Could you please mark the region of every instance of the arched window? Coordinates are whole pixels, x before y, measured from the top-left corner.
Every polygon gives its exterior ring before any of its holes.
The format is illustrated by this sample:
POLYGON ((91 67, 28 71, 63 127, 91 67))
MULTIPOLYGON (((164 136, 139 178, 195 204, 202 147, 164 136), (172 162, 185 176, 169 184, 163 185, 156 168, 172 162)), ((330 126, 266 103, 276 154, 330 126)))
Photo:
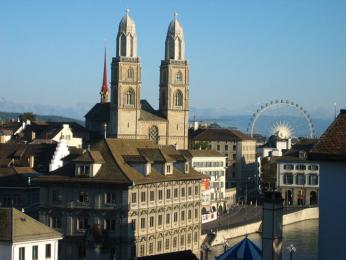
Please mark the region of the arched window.
POLYGON ((120 56, 126 56, 126 35, 124 34, 123 33, 120 37, 120 56))
POLYGON ((133 89, 131 87, 125 94, 125 105, 128 106, 134 106, 135 104, 135 93, 133 89))
POLYGON ((176 74, 176 80, 177 82, 181 82, 183 77, 181 70, 180 72, 179 70, 176 74))
POLYGON ((157 144, 159 140, 159 132, 157 126, 151 126, 149 129, 149 140, 150 140, 157 144))
POLYGON ((183 105, 183 95, 181 91, 179 90, 178 89, 175 93, 174 98, 174 106, 178 107, 182 107, 183 105))
POLYGON ((133 68, 130 67, 128 70, 128 79, 134 79, 134 72, 133 68))

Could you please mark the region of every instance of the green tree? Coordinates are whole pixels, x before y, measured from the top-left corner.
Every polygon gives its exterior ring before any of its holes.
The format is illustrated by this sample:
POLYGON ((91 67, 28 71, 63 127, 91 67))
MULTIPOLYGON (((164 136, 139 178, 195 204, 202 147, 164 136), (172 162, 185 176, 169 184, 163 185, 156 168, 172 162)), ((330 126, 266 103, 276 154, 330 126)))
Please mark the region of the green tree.
POLYGON ((23 122, 28 121, 26 120, 35 121, 36 119, 36 115, 32 112, 24 112, 26 113, 22 113, 19 117, 20 121, 23 122))

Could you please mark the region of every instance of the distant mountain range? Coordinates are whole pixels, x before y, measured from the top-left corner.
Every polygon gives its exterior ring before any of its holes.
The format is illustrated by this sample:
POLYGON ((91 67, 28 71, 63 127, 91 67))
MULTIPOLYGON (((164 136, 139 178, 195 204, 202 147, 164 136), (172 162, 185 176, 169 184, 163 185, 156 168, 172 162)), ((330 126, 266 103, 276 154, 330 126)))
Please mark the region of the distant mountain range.
MULTIPOLYGON (((17 119, 19 115, 24 112, 33 112, 39 119, 47 121, 56 121, 77 122, 84 125, 84 115, 91 109, 94 104, 86 103, 79 103, 69 107, 65 107, 56 105, 34 104, 12 102, 0 97, 0 112, 0 119, 17 119)), ((210 123, 215 122, 224 127, 234 127, 246 133, 251 114, 256 110, 257 105, 252 105, 236 111, 228 108, 200 108, 190 107, 190 120, 204 121, 210 123)), ((296 136, 306 136, 308 133, 307 125, 304 119, 298 115, 293 116, 289 113, 285 114, 285 111, 275 111, 268 115, 264 115, 259 118, 256 124, 255 132, 268 136, 271 128, 275 122, 284 121, 292 127, 296 136)), ((317 136, 320 136, 332 122, 333 118, 331 111, 321 108, 316 108, 309 112, 313 122, 317 136)))
MULTIPOLYGON (((40 120, 50 122, 73 122, 77 123, 81 125, 85 125, 83 121, 67 117, 51 115, 37 115, 35 114, 37 119, 40 120)), ((11 120, 16 120, 20 117, 18 116, 22 113, 12 112, 0 112, 0 120, 6 120, 4 121, 11 120)))

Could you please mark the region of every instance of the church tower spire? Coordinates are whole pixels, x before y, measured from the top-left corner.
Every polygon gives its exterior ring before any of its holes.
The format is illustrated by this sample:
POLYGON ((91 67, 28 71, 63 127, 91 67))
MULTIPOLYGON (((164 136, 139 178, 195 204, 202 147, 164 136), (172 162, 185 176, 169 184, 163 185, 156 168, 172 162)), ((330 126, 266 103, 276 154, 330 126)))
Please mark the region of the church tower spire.
POLYGON ((106 49, 105 47, 104 60, 104 66, 103 77, 103 81, 100 94, 101 96, 101 103, 108 103, 109 101, 109 90, 108 86, 107 71, 106 53, 106 49))
POLYGON ((167 132, 167 143, 176 145, 178 149, 187 149, 188 141, 188 122, 189 100, 189 68, 188 63, 185 59, 185 45, 183 28, 177 18, 177 13, 175 13, 173 19, 169 25, 166 37, 165 46, 165 55, 164 60, 161 61, 160 72, 160 83, 159 110, 167 119, 168 123, 167 132), (175 139, 174 143, 171 142, 175 139))
POLYGON ((140 101, 141 77, 141 65, 140 60, 137 54, 137 41, 136 26, 134 20, 129 15, 129 11, 127 8, 126 13, 119 23, 116 46, 116 57, 112 58, 111 71, 111 97, 110 132, 111 136, 118 138, 137 138, 139 133, 138 122, 140 115, 141 106, 140 101))
POLYGON ((126 13, 124 17, 122 19, 119 25, 117 37, 117 47, 116 56, 119 57, 130 57, 132 58, 137 57, 137 38, 135 22, 133 20, 129 15, 129 9, 126 9, 126 13))

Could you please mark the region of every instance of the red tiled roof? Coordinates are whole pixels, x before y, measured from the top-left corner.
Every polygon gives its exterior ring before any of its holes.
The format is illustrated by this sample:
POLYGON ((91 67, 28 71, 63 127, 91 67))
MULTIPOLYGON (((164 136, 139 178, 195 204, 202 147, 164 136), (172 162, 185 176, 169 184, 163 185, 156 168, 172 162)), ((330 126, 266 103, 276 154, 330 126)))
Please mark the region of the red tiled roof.
POLYGON ((346 110, 341 110, 339 115, 320 138, 320 139, 317 143, 313 148, 311 152, 311 159, 322 160, 327 160, 346 161, 346 110))

